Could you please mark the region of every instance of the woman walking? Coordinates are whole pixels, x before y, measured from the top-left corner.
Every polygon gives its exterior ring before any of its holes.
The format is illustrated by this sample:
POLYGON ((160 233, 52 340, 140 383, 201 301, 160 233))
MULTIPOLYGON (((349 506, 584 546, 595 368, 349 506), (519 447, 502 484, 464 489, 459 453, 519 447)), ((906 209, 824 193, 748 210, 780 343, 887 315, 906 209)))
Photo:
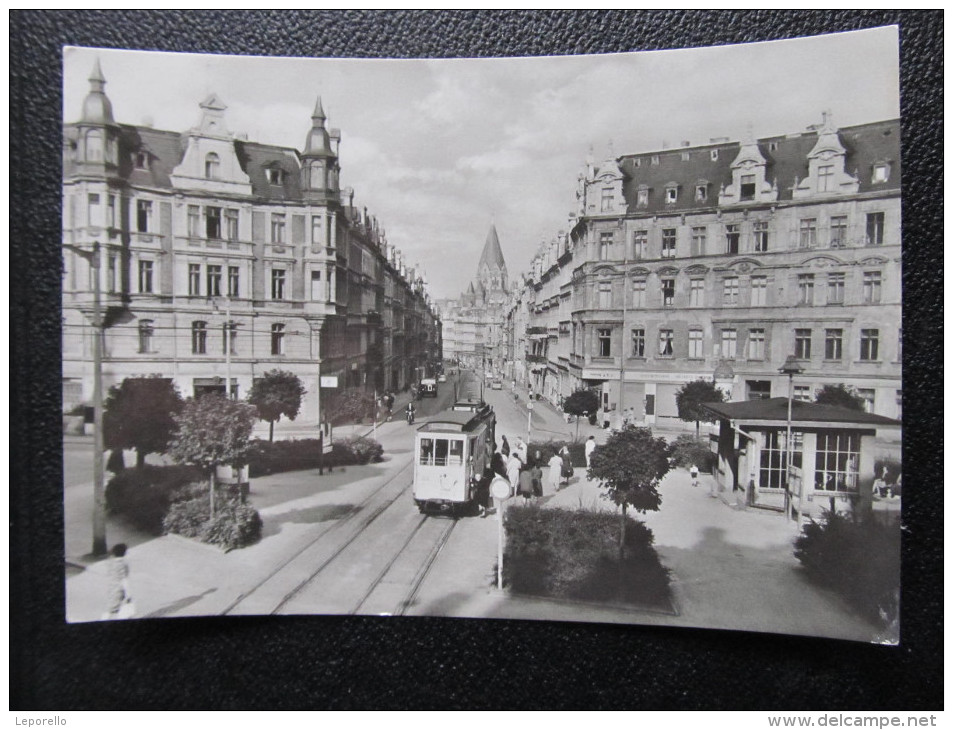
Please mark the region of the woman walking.
POLYGON ((561 474, 563 463, 561 458, 558 454, 554 453, 548 462, 549 470, 547 477, 547 487, 544 491, 544 494, 547 493, 555 494, 559 489, 561 478, 561 474))
POLYGON ((572 466, 570 452, 567 446, 563 445, 559 453, 562 463, 562 469, 561 474, 567 486, 568 486, 569 480, 573 475, 574 471, 572 466))
POLYGON ((500 451, 504 457, 508 457, 510 454, 510 448, 509 444, 505 435, 502 438, 502 445, 500 451))

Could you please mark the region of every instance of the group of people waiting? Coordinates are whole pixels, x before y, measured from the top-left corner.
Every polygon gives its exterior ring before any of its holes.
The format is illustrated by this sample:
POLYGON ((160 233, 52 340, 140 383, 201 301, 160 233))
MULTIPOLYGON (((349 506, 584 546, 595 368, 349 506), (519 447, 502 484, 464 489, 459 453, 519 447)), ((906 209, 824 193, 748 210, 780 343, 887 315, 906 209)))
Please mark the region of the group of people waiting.
POLYGON ((526 504, 535 499, 554 495, 565 483, 567 486, 574 472, 568 447, 564 445, 557 453, 542 452, 538 450, 530 457, 528 446, 520 437, 516 438, 515 444, 512 448, 504 435, 499 449, 494 445, 494 451, 490 461, 489 472, 484 479, 477 499, 481 518, 493 512, 492 502, 489 492, 489 483, 495 475, 503 478, 510 484, 511 494, 521 496, 526 504), (544 467, 549 469, 544 475, 544 467))

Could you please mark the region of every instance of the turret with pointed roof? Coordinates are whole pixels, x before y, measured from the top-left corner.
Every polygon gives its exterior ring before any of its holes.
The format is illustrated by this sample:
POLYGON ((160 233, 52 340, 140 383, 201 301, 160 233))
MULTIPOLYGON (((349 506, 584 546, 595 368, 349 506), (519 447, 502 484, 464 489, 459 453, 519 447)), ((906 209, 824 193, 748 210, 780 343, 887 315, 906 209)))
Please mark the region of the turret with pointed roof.
POLYGON ((495 225, 491 225, 477 268, 477 281, 482 283, 485 290, 507 290, 507 270, 495 225))

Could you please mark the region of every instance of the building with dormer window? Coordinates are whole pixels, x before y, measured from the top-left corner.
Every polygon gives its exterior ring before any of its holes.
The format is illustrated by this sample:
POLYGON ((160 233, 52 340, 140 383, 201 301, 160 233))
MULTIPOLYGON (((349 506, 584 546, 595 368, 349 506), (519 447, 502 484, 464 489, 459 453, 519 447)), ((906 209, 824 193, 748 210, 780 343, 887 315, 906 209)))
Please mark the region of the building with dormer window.
MULTIPOLYGON (((256 378, 275 367, 298 374, 307 390, 298 421, 315 424, 319 416, 320 376, 337 376, 338 387, 397 390, 406 387, 440 359, 440 324, 420 273, 406 267, 375 217, 355 206, 353 190, 340 188, 339 130, 325 128, 327 117, 318 98, 302 150, 256 143, 228 129, 226 104, 213 92, 198 104, 197 125, 183 132, 117 123, 105 88, 106 80, 97 60, 78 121, 64 123, 63 242, 90 252, 99 243, 102 300, 105 309, 103 375, 105 389, 129 377, 156 375, 172 379, 186 397, 217 390, 245 397, 256 378)), ((92 267, 81 255, 65 248, 63 288, 63 402, 66 409, 90 403, 93 388, 92 267)))
POLYGON ((677 420, 675 394, 684 383, 700 378, 715 381, 731 400, 787 396, 788 382, 778 369, 793 354, 804 371, 797 379, 797 397, 809 399, 822 384, 844 383, 855 388, 871 412, 893 419, 901 415, 901 286, 900 127, 897 119, 837 129, 831 114, 825 111, 822 122, 802 132, 758 139, 749 131, 741 142, 717 137, 706 145, 623 155, 594 166, 590 160, 577 181, 578 208, 569 219, 569 231, 554 254, 542 246, 526 276, 525 290, 512 299, 527 308, 525 348, 513 347, 514 369, 554 404, 580 387, 596 388, 613 425, 624 410, 628 420, 649 425, 677 420), (615 211, 604 210, 607 198, 615 201, 615 211))

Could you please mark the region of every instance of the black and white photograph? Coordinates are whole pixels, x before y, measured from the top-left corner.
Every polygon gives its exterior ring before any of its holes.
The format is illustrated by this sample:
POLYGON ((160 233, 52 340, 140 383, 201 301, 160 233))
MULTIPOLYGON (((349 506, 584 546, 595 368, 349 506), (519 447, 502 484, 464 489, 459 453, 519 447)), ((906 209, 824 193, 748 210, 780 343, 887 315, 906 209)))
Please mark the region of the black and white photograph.
POLYGON ((901 125, 898 26, 759 43, 597 55, 448 59, 345 59, 194 54, 68 46, 62 50, 62 417, 65 616, 68 623, 199 617, 345 615, 539 621, 721 629, 896 645, 900 636, 902 457, 901 125))

